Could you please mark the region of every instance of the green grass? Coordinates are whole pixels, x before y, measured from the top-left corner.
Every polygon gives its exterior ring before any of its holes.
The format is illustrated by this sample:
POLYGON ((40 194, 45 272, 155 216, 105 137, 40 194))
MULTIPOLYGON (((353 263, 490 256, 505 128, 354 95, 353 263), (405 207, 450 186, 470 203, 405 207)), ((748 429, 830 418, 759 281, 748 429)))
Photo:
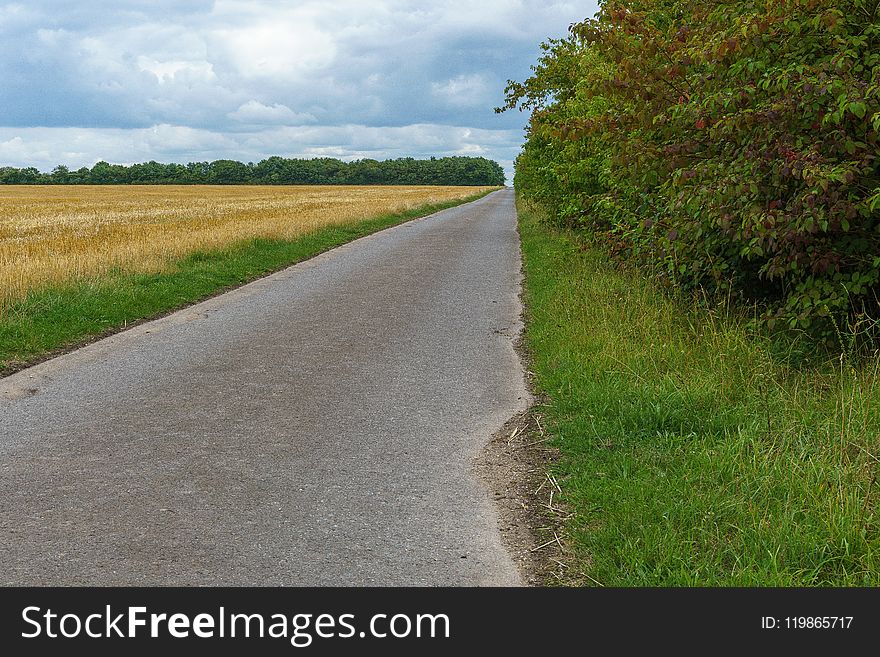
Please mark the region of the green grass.
POLYGON ((846 358, 795 366, 768 337, 749 333, 746 319, 730 312, 673 301, 638 274, 622 271, 569 233, 557 232, 542 222, 539 210, 520 204, 528 316, 526 336, 538 387, 549 401, 544 409, 561 456, 554 467, 572 516, 567 527, 574 553, 572 564, 580 583, 616 586, 806 586, 880 584, 880 527, 877 516, 880 440, 880 362, 877 357, 853 366, 846 358))
POLYGON ((36 292, 10 307, 0 318, 0 375, 60 349, 118 329, 137 321, 169 312, 283 268, 355 239, 415 218, 479 198, 486 194, 477 194, 464 199, 415 208, 405 212, 381 216, 345 225, 329 227, 294 240, 251 239, 217 251, 193 253, 156 274, 142 274, 119 272, 93 280, 80 281, 36 292))

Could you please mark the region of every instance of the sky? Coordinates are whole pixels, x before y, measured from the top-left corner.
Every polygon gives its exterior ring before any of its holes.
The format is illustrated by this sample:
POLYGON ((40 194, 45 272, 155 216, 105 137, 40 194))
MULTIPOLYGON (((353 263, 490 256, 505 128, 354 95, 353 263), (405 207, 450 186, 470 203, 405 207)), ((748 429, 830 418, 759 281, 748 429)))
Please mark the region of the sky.
POLYGON ((512 179, 512 163, 521 146, 527 116, 517 111, 496 115, 507 79, 524 80, 540 54, 539 43, 566 35, 569 25, 596 13, 596 1, 500 0, 159 0, 83 0, 76 2, 31 0, 0 3, 0 166, 33 166, 47 172, 60 163, 74 169, 102 160, 123 164, 153 160, 180 163, 228 158, 253 163, 272 155, 288 157, 334 157, 345 160, 461 155, 486 157, 500 162, 512 179))

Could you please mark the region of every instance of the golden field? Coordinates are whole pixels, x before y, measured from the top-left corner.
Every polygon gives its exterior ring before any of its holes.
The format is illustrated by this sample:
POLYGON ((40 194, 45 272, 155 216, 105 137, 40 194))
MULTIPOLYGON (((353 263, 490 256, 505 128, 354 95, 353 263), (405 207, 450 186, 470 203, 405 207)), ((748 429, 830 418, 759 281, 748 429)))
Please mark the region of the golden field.
POLYGON ((146 272, 157 271, 192 251, 217 249, 245 239, 257 237, 290 239, 329 225, 348 223, 419 206, 466 197, 489 188, 474 187, 389 186, 0 186, 0 311, 32 291, 72 279, 97 278, 111 270, 146 272))

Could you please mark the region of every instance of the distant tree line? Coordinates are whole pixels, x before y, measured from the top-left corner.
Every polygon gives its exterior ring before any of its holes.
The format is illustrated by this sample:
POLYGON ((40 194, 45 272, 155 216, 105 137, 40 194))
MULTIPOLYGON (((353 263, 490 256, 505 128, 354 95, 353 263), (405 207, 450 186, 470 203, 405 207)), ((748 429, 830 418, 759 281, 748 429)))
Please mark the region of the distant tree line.
POLYGON ((403 158, 382 161, 364 159, 346 163, 334 158, 292 159, 274 156, 256 163, 244 163, 232 160, 221 160, 183 164, 165 164, 153 161, 125 166, 100 161, 93 166, 72 170, 63 165, 56 166, 49 174, 32 167, 22 168, 0 167, 0 184, 250 184, 273 185, 327 184, 332 185, 454 185, 499 186, 505 183, 504 171, 497 162, 480 157, 450 157, 423 159, 403 158))

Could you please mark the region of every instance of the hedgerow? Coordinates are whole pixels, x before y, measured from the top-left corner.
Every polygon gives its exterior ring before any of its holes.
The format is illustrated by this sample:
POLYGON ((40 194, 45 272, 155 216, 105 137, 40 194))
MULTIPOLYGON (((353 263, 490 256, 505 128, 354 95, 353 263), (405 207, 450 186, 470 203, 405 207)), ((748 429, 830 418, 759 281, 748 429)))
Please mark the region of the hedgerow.
POLYGON ((642 265, 675 290, 704 290, 761 307, 761 321, 828 337, 842 324, 867 326, 869 317, 877 317, 880 267, 880 0, 607 0, 596 17, 571 26, 568 38, 543 43, 543 54, 528 81, 508 83, 506 107, 531 111, 526 144, 516 163, 515 187, 527 198, 540 202, 562 223, 587 231, 617 256, 642 265))

